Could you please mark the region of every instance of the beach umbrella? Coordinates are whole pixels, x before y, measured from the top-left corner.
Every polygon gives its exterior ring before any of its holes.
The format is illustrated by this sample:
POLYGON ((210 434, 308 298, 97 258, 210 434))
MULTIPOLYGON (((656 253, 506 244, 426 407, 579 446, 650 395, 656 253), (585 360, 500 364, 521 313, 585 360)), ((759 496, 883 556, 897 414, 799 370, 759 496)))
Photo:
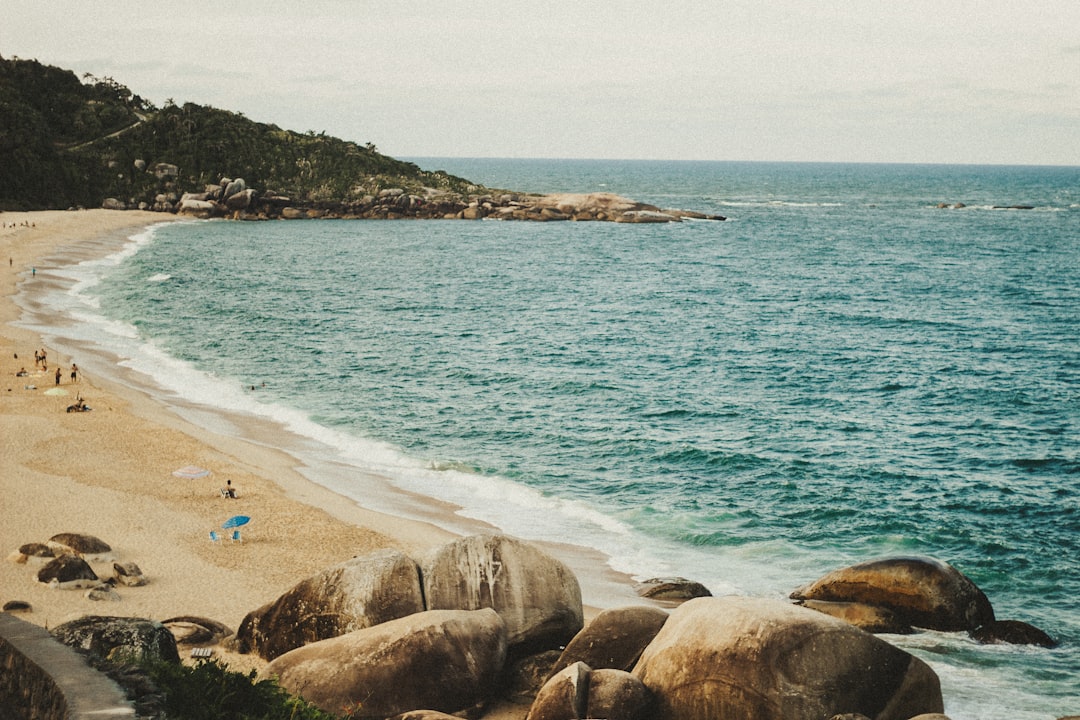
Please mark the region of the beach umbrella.
POLYGON ((246 524, 250 521, 250 517, 242 515, 238 515, 230 518, 222 524, 222 529, 227 529, 236 528, 246 524))
POLYGON ((187 465, 172 472, 172 475, 180 478, 191 479, 195 479, 207 476, 211 474, 211 471, 207 469, 192 465, 187 465))

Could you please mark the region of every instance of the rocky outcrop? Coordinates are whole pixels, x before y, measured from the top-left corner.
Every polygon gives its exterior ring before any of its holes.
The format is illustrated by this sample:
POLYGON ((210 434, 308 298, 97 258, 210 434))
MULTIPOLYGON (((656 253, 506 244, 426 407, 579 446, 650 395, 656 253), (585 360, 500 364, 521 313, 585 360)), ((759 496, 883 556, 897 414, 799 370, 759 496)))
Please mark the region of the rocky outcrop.
POLYGON ((411 191, 401 187, 389 187, 332 201, 304 202, 273 190, 262 191, 248 186, 242 178, 224 178, 196 193, 184 193, 178 202, 174 191, 175 166, 159 163, 152 170, 170 192, 160 192, 140 204, 133 197, 128 203, 110 198, 106 207, 119 210, 135 207, 205 219, 227 217, 248 220, 333 218, 338 219, 398 219, 402 218, 479 220, 490 219, 544 222, 557 221, 603 221, 623 223, 666 223, 687 220, 725 220, 723 216, 678 209, 664 209, 610 193, 595 193, 538 195, 511 193, 465 195, 432 188, 415 188, 411 191))
POLYGON ((493 608, 505 620, 511 652, 516 656, 562 646, 583 627, 583 611, 580 587, 575 576, 566 565, 535 547, 518 539, 503 535, 477 535, 459 539, 440 548, 421 564, 424 594, 428 610, 451 609, 471 610, 493 608))
POLYGON ((51 630, 52 635, 66 645, 88 651, 107 659, 117 658, 138 660, 144 658, 174 662, 180 661, 173 635, 161 623, 146 619, 121 617, 87 616, 58 626, 51 630))
POLYGON ((791 598, 798 600, 817 600, 835 602, 855 602, 889 609, 902 622, 914 627, 947 631, 972 630, 994 620, 994 613, 988 598, 971 580, 947 563, 928 557, 897 557, 869 561, 831 572, 810 584, 793 592, 791 598))
POLYGON ((761 598, 726 597, 693 599, 673 610, 667 622, 643 653, 633 672, 654 695, 656 720, 698 720, 704 717, 751 717, 760 720, 814 720, 845 712, 856 712, 881 720, 905 720, 921 713, 943 711, 939 679, 923 661, 847 623, 804 608, 761 598))
POLYGON ((338 714, 351 709, 356 720, 387 717, 419 709, 456 713, 480 707, 493 691, 507 652, 506 624, 493 609, 470 611, 427 611, 298 648, 275 659, 260 673, 264 677, 276 677, 282 687, 328 712, 338 714))
POLYGON ((424 607, 417 564, 397 550, 384 550, 343 562, 299 583, 276 600, 248 614, 243 620, 237 633, 237 647, 242 652, 255 652, 268 661, 305 644, 334 637, 422 611, 424 607))
POLYGON ((644 649, 653 639, 668 619, 668 613, 658 608, 647 606, 632 606, 605 610, 598 614, 568 643, 552 669, 552 673, 558 672, 575 663, 582 662, 594 669, 618 669, 628 671, 633 668, 644 649))

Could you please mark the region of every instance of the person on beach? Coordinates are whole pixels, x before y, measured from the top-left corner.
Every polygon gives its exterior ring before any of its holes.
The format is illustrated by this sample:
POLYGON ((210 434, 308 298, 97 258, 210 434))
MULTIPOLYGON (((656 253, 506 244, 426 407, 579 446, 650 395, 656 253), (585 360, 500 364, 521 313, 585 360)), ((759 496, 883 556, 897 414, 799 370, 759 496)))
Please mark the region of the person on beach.
POLYGON ((21 367, 19 371, 16 374, 17 377, 24 377, 28 376, 28 373, 25 367, 21 367))
POLYGON ((61 382, 61 377, 62 373, 60 367, 58 366, 55 373, 55 383, 58 387, 61 382))
POLYGON ((72 363, 70 375, 71 382, 73 383, 77 382, 78 369, 76 364, 72 363))
POLYGON ((39 366, 41 362, 41 356, 39 351, 35 349, 34 353, 35 363, 35 367, 39 366))

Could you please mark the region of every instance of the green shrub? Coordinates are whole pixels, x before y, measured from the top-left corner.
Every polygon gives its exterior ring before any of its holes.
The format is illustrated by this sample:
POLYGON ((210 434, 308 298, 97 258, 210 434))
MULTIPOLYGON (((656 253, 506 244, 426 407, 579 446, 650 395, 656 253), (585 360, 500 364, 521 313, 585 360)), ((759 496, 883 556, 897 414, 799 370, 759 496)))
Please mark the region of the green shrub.
POLYGON ((256 671, 247 675, 229 670, 215 660, 205 660, 190 666, 164 662, 148 662, 143 664, 153 683, 164 697, 163 704, 168 720, 337 720, 337 716, 329 714, 288 693, 272 680, 256 680, 256 671))

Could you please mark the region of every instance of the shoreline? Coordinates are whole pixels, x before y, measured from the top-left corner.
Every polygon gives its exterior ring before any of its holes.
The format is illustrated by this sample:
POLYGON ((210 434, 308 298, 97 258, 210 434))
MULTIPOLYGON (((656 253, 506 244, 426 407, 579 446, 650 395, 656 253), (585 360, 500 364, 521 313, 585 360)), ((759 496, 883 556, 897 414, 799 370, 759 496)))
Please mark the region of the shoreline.
MULTIPOLYGON (((160 620, 182 615, 202 615, 236 628, 246 613, 272 600, 304 578, 352 556, 391 546, 417 558, 458 535, 445 527, 473 526, 481 533, 485 525, 452 515, 455 508, 380 485, 375 491, 397 495, 396 501, 423 505, 418 514, 431 520, 405 518, 367 509, 304 474, 318 471, 277 444, 288 431, 269 421, 168 402, 105 358, 75 344, 52 347, 34 330, 16 325, 24 314, 15 296, 33 299, 23 282, 62 282, 53 273, 65 265, 101 258, 106 246, 114 253, 139 229, 163 222, 160 213, 91 210, 0 213, 0 247, 10 260, 0 292, 0 432, 4 436, 0 483, 5 498, 0 537, 5 556, 27 542, 44 542, 57 532, 85 532, 111 544, 116 561, 136 563, 150 581, 144 587, 118 588, 121 602, 93 602, 80 591, 53 590, 37 582, 33 564, 0 563, 1 602, 24 600, 34 608, 21 618, 46 628, 88 614, 137 616, 160 620), (209 532, 234 513, 252 516, 241 543, 209 541, 209 532), (173 477, 172 470, 192 464, 213 470, 211 476, 192 480, 173 477), (243 431, 234 435, 199 420, 198 415, 222 419, 243 431), (77 394, 85 399, 92 413, 66 413, 77 394), (223 500, 219 490, 228 478, 239 491, 237 500, 223 500), (47 348, 49 372, 34 367, 34 351, 47 348), (56 389, 53 373, 59 362, 62 395, 44 393, 56 389), (81 375, 74 384, 68 373, 73 361, 79 364, 81 375), (24 366, 31 377, 14 376, 24 366)), ((585 547, 545 546, 576 572, 587 600, 648 604, 633 593, 631 579, 603 566, 604 556, 585 547)), ((243 671, 263 665, 257 657, 218 653, 232 668, 243 671)), ((110 563, 90 563, 101 577, 112 576, 110 563)))

